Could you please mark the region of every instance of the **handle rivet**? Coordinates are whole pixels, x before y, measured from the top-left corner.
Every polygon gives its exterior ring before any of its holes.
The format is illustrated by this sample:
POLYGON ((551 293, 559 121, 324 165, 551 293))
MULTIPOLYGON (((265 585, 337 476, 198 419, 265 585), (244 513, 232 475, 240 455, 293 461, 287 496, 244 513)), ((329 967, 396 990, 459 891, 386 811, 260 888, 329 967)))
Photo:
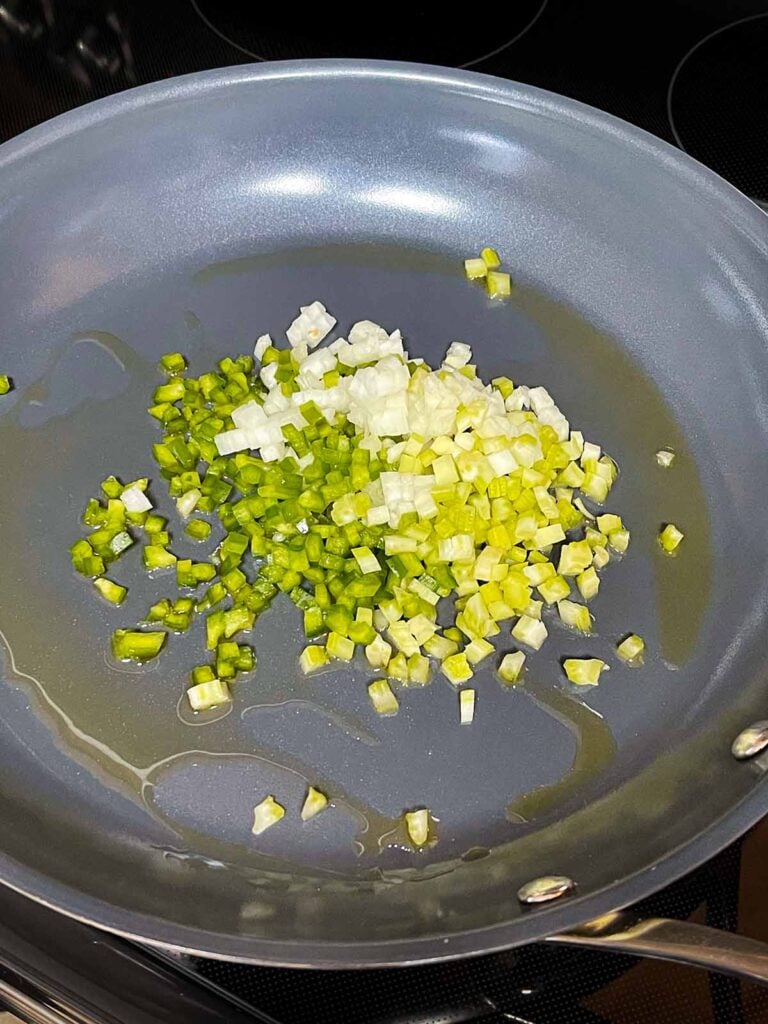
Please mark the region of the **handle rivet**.
POLYGON ((736 738, 731 747, 731 753, 736 759, 743 760, 751 758, 760 753, 768 747, 768 721, 759 721, 742 731, 736 738))
POLYGON ((534 904, 552 901, 572 892, 575 888, 575 882, 567 876, 557 875, 549 875, 535 879, 521 886, 517 893, 517 897, 522 904, 534 904))

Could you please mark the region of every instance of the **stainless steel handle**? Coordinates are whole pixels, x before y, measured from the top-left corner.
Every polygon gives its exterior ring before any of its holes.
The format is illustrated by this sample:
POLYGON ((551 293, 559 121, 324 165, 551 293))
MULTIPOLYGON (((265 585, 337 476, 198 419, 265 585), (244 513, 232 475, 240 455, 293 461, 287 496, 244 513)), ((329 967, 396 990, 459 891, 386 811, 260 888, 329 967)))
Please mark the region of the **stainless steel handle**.
POLYGON ((692 922, 661 918, 640 919, 630 911, 618 911, 593 920, 567 933, 551 936, 545 941, 561 944, 593 948, 691 964, 707 969, 737 976, 762 984, 768 984, 768 945, 752 939, 692 922))

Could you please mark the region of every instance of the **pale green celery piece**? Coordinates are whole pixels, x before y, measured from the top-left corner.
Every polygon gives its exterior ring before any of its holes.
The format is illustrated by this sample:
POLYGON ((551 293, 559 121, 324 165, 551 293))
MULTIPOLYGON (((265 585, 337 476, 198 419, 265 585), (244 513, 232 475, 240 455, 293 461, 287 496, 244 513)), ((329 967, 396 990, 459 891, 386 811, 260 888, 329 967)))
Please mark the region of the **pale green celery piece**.
POLYGON ((469 664, 473 666, 478 664, 487 657, 493 653, 495 649, 491 643, 483 638, 476 638, 469 643, 466 647, 464 653, 469 664))
POLYGON ((355 645, 350 639, 332 631, 328 635, 325 649, 329 657, 345 661, 350 661, 354 654, 355 645))
POLYGON ((93 582, 95 587, 106 600, 113 605, 118 606, 123 602, 127 594, 127 588, 111 581, 104 577, 98 577, 93 582))
POLYGON ((589 601, 597 595, 599 589, 600 581, 595 568, 594 564, 576 577, 577 586, 584 600, 589 601))
POLYGON ((488 266, 482 258, 470 258, 464 260, 465 275, 471 280, 485 278, 488 270, 488 266))
POLYGON ((461 652, 456 654, 451 655, 443 660, 440 667, 441 671, 452 684, 458 685, 469 680, 473 677, 473 672, 465 653, 461 652))
POLYGON ((568 679, 573 683, 579 685, 598 685, 601 673, 610 667, 604 661, 594 658, 584 659, 564 659, 563 668, 568 679))
POLYGON ((498 674, 505 683, 512 684, 516 683, 521 677, 526 656, 523 652, 515 651, 504 655, 498 669, 498 674))
POLYGON ((659 542, 663 550, 668 554, 674 553, 685 536, 674 523, 669 523, 664 528, 659 535, 659 542))
POLYGON ((496 269, 501 265, 501 261, 498 252, 494 249, 490 247, 484 247, 481 252, 481 256, 488 269, 496 269))
POLYGON ((302 672, 307 675, 329 664, 330 660, 327 652, 323 646, 311 645, 304 648, 300 656, 299 661, 302 672))
POLYGON ((312 786, 309 786, 301 812, 301 817, 303 821, 309 820, 325 809, 329 805, 328 797, 319 790, 312 786))
POLYGON ((365 648, 365 655, 369 665, 373 668, 385 668, 389 662, 391 656, 392 648, 382 637, 377 634, 375 638, 365 648))
POLYGON ((535 650, 539 650, 549 634, 543 622, 527 615, 522 615, 517 621, 511 632, 513 637, 520 642, 535 650))
POLYGON ((429 835, 429 813, 428 809, 420 809, 410 812, 406 812, 404 816, 408 836, 415 847, 419 848, 423 846, 427 843, 429 835))
POLYGON ((254 819, 251 831, 255 835, 259 835, 278 822, 285 816, 285 808, 276 801, 272 795, 270 795, 254 808, 254 819))
POLYGON ((372 682, 368 687, 368 693, 374 708, 379 715, 386 716, 397 714, 399 707, 399 702, 386 679, 380 679, 372 682))
POLYGON ((486 278, 488 294, 492 298, 506 298, 511 295, 512 281, 509 274, 501 271, 488 269, 486 278))
POLYGON ((563 623, 571 628, 575 629, 584 633, 591 633, 593 625, 592 617, 586 606, 567 600, 562 600, 558 602, 558 613, 563 623))
POLYGON ((196 711, 206 710, 231 702, 231 695, 227 683, 218 679, 214 679, 197 683, 187 690, 187 695, 191 708, 196 711))
POLYGON ((460 707, 460 724, 471 724, 474 718, 476 698, 476 690, 469 688, 460 691, 459 695, 460 707))
POLYGON ((639 666, 642 662, 645 649, 645 642, 641 637, 635 634, 631 634, 617 645, 617 653, 620 658, 631 666, 639 666))
POLYGON ((167 633, 158 631, 152 632, 121 630, 115 630, 112 639, 112 652, 116 659, 142 661, 149 660, 157 656, 165 643, 167 633))

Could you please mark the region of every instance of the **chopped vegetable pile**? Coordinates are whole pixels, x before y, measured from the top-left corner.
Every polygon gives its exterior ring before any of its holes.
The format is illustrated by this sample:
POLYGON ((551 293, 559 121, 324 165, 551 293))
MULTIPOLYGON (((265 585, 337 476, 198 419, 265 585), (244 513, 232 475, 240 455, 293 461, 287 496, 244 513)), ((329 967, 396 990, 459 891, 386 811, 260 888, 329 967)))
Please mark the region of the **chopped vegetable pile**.
MULTIPOLYGON (((401 334, 366 320, 320 349, 337 322, 319 301, 303 307, 287 331, 288 347, 279 347, 267 334, 257 340, 253 354, 224 359, 197 378, 188 374, 185 357, 173 352, 160 360, 166 380, 156 388, 149 412, 163 431, 152 452, 189 539, 211 548, 200 561, 175 555, 169 523, 153 506, 147 477, 124 484, 113 476, 101 483, 102 497, 89 500, 82 521, 92 532, 71 546, 72 564, 110 604, 122 605, 128 589, 105 575, 125 551, 142 539, 144 567, 159 578, 174 574, 175 592, 152 605, 135 628, 115 630, 111 651, 120 660, 146 661, 159 655, 171 634, 185 633, 198 615, 204 617, 207 659, 193 670, 186 696, 197 713, 231 702, 233 680, 256 667, 256 653, 242 638, 275 600, 290 600, 301 615, 308 643, 298 658, 305 675, 363 654, 375 677, 367 687, 372 706, 380 716, 397 715, 400 704, 391 684, 425 685, 436 669, 456 687, 471 681, 477 664, 496 653, 490 638, 507 632, 514 644, 537 651, 548 638, 549 609, 569 629, 588 635, 594 627, 588 604, 598 593, 603 568, 628 549, 630 534, 619 515, 594 509, 605 502, 619 472, 613 460, 570 425, 545 388, 520 385, 503 376, 486 383, 478 375, 469 345, 455 341, 435 369, 406 351, 401 334)), ((485 281, 491 295, 508 294, 511 283, 494 251, 487 249, 465 264, 467 276, 485 281)), ((608 664, 596 658, 568 658, 562 671, 576 685, 595 685, 608 664)), ((499 680, 508 686, 521 680, 527 655, 511 648, 496 667, 499 680)), ((255 808, 255 834, 281 819, 286 811, 270 796, 255 808)), ((645 643, 633 633, 617 646, 617 656, 630 665, 641 664, 645 643)), ((406 814, 407 830, 417 848, 427 841, 428 811, 406 814)), ((459 692, 458 721, 470 725, 476 715, 477 691, 468 687, 459 692)), ((301 816, 307 820, 327 806, 328 798, 310 787, 301 816)), ((683 536, 671 523, 658 536, 664 552, 674 553, 683 536)), ((669 466, 672 453, 658 452, 659 465, 669 466)))
MULTIPOLYGON (((114 605, 123 603, 127 589, 103 575, 143 530, 143 564, 151 572, 174 571, 177 587, 191 595, 158 600, 143 618, 153 629, 116 630, 111 644, 116 658, 143 661, 158 655, 169 633, 185 632, 196 615, 204 615, 210 662, 195 668, 188 698, 195 711, 230 701, 229 682, 256 665, 253 649, 237 641, 282 592, 297 606, 310 644, 299 657, 307 674, 336 661, 350 661, 360 649, 380 678, 368 690, 379 714, 396 714, 399 704, 386 679, 417 685, 428 683, 435 665, 453 685, 470 681, 476 665, 495 652, 489 640, 510 621, 512 639, 537 651, 549 636, 542 610, 552 606, 565 626, 588 634, 594 624, 586 603, 598 593, 601 568, 628 548, 629 534, 618 514, 590 512, 584 499, 604 503, 618 472, 612 459, 570 426, 544 387, 528 388, 501 376, 486 384, 478 377, 469 345, 455 341, 436 370, 406 352, 401 335, 364 320, 327 347, 317 348, 336 323, 319 301, 304 307, 287 332, 290 347, 279 349, 267 335, 257 340, 254 357, 224 358, 215 370, 193 379, 181 354, 166 354, 160 365, 169 378, 156 389, 150 413, 164 428, 153 452, 188 535, 202 544, 210 538, 212 524, 200 516, 216 514, 226 534, 205 560, 179 559, 172 551, 168 521, 154 511, 146 478, 122 484, 113 476, 102 483, 103 500, 91 499, 83 517, 92 532, 71 547, 73 564, 114 605), (453 621, 446 628, 438 624, 438 604, 453 598, 453 621)), ((509 652, 498 668, 502 681, 516 682, 524 666, 522 652, 509 652)), ((574 682, 596 682, 594 670, 565 668, 574 682)), ((461 721, 472 721, 475 700, 467 696, 460 708, 461 721)))

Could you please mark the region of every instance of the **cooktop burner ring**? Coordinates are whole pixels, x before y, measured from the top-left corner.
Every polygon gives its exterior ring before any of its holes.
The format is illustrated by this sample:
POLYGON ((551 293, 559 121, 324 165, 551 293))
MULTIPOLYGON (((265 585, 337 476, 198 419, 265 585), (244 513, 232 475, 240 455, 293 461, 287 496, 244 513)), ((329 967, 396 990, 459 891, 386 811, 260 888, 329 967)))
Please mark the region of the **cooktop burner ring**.
MULTIPOLYGON (((483 35, 481 41, 472 36, 466 45, 470 49, 475 44, 477 49, 483 51, 478 55, 461 54, 469 59, 452 60, 450 51, 435 49, 431 39, 422 49, 417 42, 418 52, 402 57, 393 54, 391 58, 466 68, 475 67, 510 48, 530 31, 545 11, 550 0, 530 0, 526 18, 512 37, 486 50, 482 49, 492 41, 483 35)), ((217 24, 218 18, 205 10, 207 0, 190 0, 190 4, 195 13, 206 26, 211 31, 222 41, 252 59, 261 62, 278 59, 317 57, 364 57, 373 55, 357 51, 347 53, 343 42, 340 50, 334 47, 318 52, 306 52, 303 48, 293 52, 285 52, 286 47, 280 39, 271 41, 277 52, 264 54, 258 51, 217 24)), ((216 3, 216 14, 221 14, 221 3, 216 3)), ((264 33, 268 37, 270 30, 265 28, 264 33)))
POLYGON ((760 113, 760 78, 768 60, 768 12, 761 12, 735 20, 710 32, 689 49, 675 67, 667 89, 666 103, 668 123, 676 144, 685 152, 706 164, 763 205, 768 198, 768 122, 760 113), (750 153, 749 162, 742 157, 744 150, 750 153))

